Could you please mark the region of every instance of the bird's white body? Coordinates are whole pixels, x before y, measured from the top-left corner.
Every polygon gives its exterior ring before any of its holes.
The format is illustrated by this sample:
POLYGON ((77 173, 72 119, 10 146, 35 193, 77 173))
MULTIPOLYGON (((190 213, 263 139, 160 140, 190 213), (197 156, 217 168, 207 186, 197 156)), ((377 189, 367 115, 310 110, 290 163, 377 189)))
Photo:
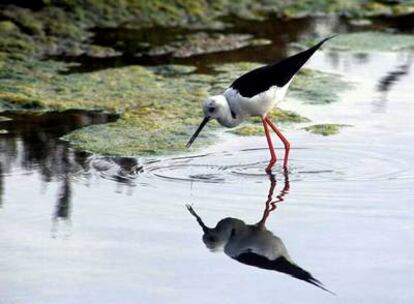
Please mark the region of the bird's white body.
POLYGON ((242 96, 236 89, 229 88, 222 94, 208 97, 203 104, 203 110, 206 115, 216 119, 223 126, 230 128, 235 127, 248 118, 254 116, 265 117, 267 113, 273 109, 284 99, 291 81, 289 81, 284 87, 272 86, 267 90, 250 98, 242 96))
POLYGON ((228 102, 230 109, 237 115, 235 117, 240 116, 243 120, 252 116, 258 116, 263 117, 285 98, 286 93, 291 81, 289 81, 284 87, 272 86, 267 90, 250 98, 242 96, 238 91, 232 88, 228 88, 223 94, 228 102))

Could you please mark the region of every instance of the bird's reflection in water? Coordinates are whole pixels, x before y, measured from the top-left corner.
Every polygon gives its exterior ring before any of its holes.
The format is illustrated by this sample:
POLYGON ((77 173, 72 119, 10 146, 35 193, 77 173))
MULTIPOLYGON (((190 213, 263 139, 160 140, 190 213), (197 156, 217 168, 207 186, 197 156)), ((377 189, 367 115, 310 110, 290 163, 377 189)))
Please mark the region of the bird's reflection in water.
POLYGON ((61 184, 58 195, 54 213, 53 217, 52 232, 52 237, 56 238, 60 236, 67 240, 70 237, 71 231, 71 220, 70 216, 71 206, 72 191, 71 186, 71 180, 70 163, 69 159, 68 150, 64 150, 62 154, 62 163, 64 164, 61 184))
POLYGON ((289 177, 287 171, 284 174, 284 187, 273 201, 273 193, 277 184, 274 175, 270 175, 270 186, 262 218, 255 224, 249 225, 240 219, 227 217, 219 221, 215 227, 211 228, 205 225, 201 218, 190 205, 185 205, 190 213, 194 216, 204 232, 202 239, 207 248, 213 251, 223 250, 226 255, 239 262, 247 265, 269 270, 281 272, 314 285, 328 292, 333 293, 326 289, 321 282, 312 276, 312 274, 302 268, 295 263, 289 255, 287 250, 282 240, 266 228, 265 224, 271 212, 276 209, 278 203, 283 201, 289 190, 289 177))
POLYGON ((71 188, 70 177, 63 180, 59 193, 53 217, 52 232, 52 237, 56 238, 60 236, 66 239, 70 237, 71 231, 71 221, 70 217, 71 205, 71 188))

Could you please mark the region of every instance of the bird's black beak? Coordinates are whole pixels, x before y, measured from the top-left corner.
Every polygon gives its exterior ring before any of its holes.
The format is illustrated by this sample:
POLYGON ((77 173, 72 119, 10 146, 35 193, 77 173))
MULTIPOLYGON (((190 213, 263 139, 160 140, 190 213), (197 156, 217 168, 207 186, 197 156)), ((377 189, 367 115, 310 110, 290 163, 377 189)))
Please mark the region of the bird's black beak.
POLYGON ((206 124, 207 124, 210 119, 210 117, 205 117, 198 128, 192 136, 188 142, 186 146, 188 148, 190 147, 197 137, 206 124))

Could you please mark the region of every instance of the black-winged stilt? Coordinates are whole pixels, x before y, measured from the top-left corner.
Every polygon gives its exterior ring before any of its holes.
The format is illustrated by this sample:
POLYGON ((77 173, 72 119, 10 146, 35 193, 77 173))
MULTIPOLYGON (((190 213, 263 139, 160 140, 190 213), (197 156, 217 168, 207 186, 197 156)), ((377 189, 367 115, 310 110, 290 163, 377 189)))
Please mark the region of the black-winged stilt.
POLYGON ((194 216, 204 232, 202 239, 207 248, 213 251, 224 249, 224 253, 233 259, 241 263, 263 269, 276 271, 291 275, 293 277, 305 281, 322 289, 330 293, 333 293, 326 289, 321 282, 312 276, 312 274, 302 268, 295 263, 289 255, 285 245, 282 240, 265 227, 265 224, 271 211, 276 208, 276 204, 283 201, 285 196, 289 190, 289 178, 285 170, 285 183, 284 187, 280 192, 276 200, 272 199, 276 183, 274 176, 270 174, 270 187, 262 218, 257 224, 249 225, 239 219, 230 217, 220 220, 213 229, 205 225, 201 218, 190 205, 185 205, 190 213, 194 216))
POLYGON ((284 145, 285 151, 283 167, 287 168, 290 146, 289 142, 277 128, 266 114, 282 101, 293 78, 293 77, 323 43, 336 36, 332 36, 323 40, 314 46, 304 51, 276 63, 260 67, 249 72, 236 79, 226 91, 219 95, 211 96, 206 99, 203 104, 204 119, 198 128, 188 142, 186 147, 190 147, 200 132, 210 119, 215 119, 222 125, 229 128, 237 126, 244 120, 252 116, 259 116, 261 117, 271 156, 271 159, 266 169, 268 173, 276 162, 276 156, 269 132, 269 127, 273 130, 282 141, 284 145))

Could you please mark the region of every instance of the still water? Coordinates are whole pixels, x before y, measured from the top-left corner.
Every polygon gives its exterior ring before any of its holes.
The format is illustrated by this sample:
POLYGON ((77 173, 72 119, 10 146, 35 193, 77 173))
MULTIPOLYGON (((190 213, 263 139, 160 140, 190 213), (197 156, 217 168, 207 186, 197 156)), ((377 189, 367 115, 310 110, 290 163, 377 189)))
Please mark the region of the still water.
POLYGON ((336 136, 326 137, 310 134, 297 127, 284 130, 292 145, 289 173, 280 169, 280 159, 273 178, 263 174, 269 155, 264 137, 241 138, 222 132, 218 143, 203 150, 181 155, 156 158, 110 158, 75 151, 58 138, 73 129, 87 125, 114 121, 118 117, 106 113, 75 111, 37 115, 2 113, 3 119, 0 123, 0 303, 212 303, 276 303, 412 303, 414 299, 414 146, 412 54, 389 53, 359 54, 318 52, 309 63, 309 67, 340 73, 355 84, 354 88, 342 94, 338 102, 327 105, 310 105, 291 99, 282 105, 318 122, 350 124, 336 136), (206 237, 194 214, 208 227, 213 228, 222 220, 230 218, 244 227, 259 227, 263 247, 271 241, 288 254, 297 267, 310 275, 336 296, 298 277, 298 270, 270 269, 235 256, 229 241, 223 251, 206 237))

